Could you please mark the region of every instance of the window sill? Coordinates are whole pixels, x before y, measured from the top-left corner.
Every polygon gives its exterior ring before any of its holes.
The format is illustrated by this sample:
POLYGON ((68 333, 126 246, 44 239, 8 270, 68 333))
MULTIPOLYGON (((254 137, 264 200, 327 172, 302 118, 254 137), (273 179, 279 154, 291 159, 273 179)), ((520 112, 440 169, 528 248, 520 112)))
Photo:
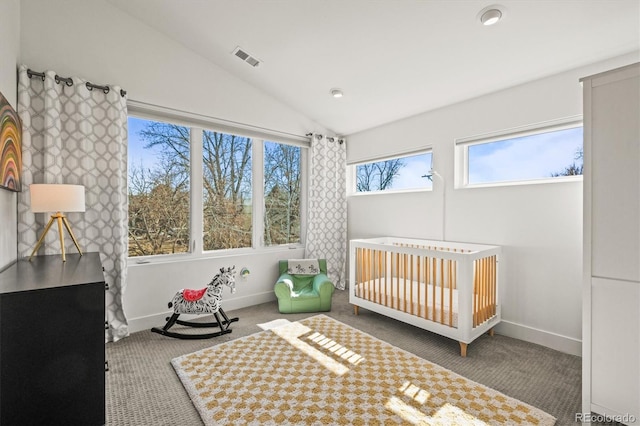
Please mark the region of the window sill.
POLYGON ((461 185, 456 187, 455 189, 464 189, 487 188, 497 187, 518 186, 532 185, 565 183, 570 182, 583 182, 583 175, 571 176, 551 178, 516 181, 486 183, 461 185))
POLYGON ((232 249, 198 253, 185 253, 131 257, 127 257, 127 267, 135 267, 146 266, 152 264, 157 264, 178 263, 213 259, 239 257, 250 255, 259 255, 275 253, 286 252, 293 250, 303 250, 304 246, 300 244, 291 244, 289 245, 284 245, 268 247, 252 248, 232 249))
POLYGON ((355 192, 347 195, 347 197, 375 196, 380 195, 402 194, 409 193, 414 193, 433 192, 433 188, 421 188, 419 189, 415 189, 393 190, 377 191, 363 192, 355 192))

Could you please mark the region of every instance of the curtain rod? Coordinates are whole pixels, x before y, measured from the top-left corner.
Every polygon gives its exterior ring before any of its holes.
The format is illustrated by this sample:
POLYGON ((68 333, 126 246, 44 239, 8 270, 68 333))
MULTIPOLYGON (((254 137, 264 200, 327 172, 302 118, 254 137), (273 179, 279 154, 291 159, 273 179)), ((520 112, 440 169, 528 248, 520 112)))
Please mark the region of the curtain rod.
MULTIPOLYGON (((342 144, 346 141, 344 139, 335 137, 327 137, 327 139, 329 142, 333 142, 337 141, 340 143, 338 144, 342 144)), ((323 136, 322 134, 315 134, 316 139, 320 140, 324 137, 323 136)), ((307 133, 305 136, 309 137, 314 136, 314 133, 307 133)))
POLYGON ((238 133, 244 136, 264 138, 274 137, 278 140, 284 142, 286 141, 296 143, 303 142, 305 147, 310 142, 308 137, 288 132, 243 123, 236 121, 190 112, 174 108, 160 106, 130 99, 127 99, 128 112, 152 119, 157 115, 200 126, 209 127, 213 126, 219 131, 234 133, 238 133))
MULTIPOLYGON (((97 85, 90 82, 86 82, 85 84, 88 90, 91 91, 94 89, 98 89, 103 91, 106 95, 111 90, 109 86, 105 85, 97 85)), ((69 87, 74 85, 72 78, 68 77, 61 77, 56 74, 55 76, 55 80, 58 85, 61 81, 65 83, 69 87)), ((45 82, 45 72, 37 72, 27 68, 27 74, 30 79, 34 76, 40 77, 45 82)), ((125 97, 127 93, 125 90, 121 89, 119 94, 123 97, 125 97)))

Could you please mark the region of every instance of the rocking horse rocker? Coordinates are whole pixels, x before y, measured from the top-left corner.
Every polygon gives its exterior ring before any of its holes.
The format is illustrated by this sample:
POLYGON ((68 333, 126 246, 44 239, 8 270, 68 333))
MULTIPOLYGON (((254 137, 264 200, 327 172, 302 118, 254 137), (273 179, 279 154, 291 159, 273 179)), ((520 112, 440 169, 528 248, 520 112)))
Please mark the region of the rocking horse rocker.
POLYGON ((198 290, 184 289, 179 291, 168 305, 174 312, 171 317, 166 318, 167 322, 163 328, 153 327, 151 331, 170 337, 182 339, 205 339, 231 333, 230 324, 236 322, 239 318, 228 318, 221 306, 221 301, 224 284, 230 288, 231 293, 235 293, 235 266, 227 268, 221 268, 219 272, 206 287, 198 290), (219 327, 220 331, 202 334, 184 334, 168 330, 175 324, 199 328, 214 327, 219 327), (206 322, 184 321, 177 318, 182 314, 213 314, 217 322, 206 322))

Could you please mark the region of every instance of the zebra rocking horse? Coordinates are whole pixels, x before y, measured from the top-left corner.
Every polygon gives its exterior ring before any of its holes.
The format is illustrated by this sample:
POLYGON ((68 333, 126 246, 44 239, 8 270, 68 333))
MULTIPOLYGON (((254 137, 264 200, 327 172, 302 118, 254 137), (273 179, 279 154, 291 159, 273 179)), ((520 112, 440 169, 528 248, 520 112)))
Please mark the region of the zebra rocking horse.
POLYGON ((171 317, 166 318, 167 323, 161 328, 155 327, 150 330, 165 336, 182 339, 202 339, 214 337, 233 332, 229 327, 231 323, 236 322, 239 318, 228 318, 221 306, 221 301, 224 284, 230 288, 231 293, 235 293, 235 266, 227 268, 222 267, 206 287, 197 290, 183 289, 176 293, 172 300, 168 305, 174 312, 171 317), (220 331, 202 334, 186 334, 169 331, 174 324, 200 328, 219 327, 220 331), (215 318, 216 322, 207 322, 185 321, 177 319, 182 314, 212 314, 215 318))

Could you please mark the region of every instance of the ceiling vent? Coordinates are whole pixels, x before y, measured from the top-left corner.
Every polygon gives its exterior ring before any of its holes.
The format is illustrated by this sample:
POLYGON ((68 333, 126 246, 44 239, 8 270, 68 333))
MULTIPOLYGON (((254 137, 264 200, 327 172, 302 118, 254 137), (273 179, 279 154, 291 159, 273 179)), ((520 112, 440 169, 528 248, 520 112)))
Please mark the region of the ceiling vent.
POLYGON ((256 67, 260 65, 261 61, 250 54, 246 52, 246 51, 239 47, 236 47, 236 48, 233 52, 234 55, 239 58, 253 67, 256 67))

